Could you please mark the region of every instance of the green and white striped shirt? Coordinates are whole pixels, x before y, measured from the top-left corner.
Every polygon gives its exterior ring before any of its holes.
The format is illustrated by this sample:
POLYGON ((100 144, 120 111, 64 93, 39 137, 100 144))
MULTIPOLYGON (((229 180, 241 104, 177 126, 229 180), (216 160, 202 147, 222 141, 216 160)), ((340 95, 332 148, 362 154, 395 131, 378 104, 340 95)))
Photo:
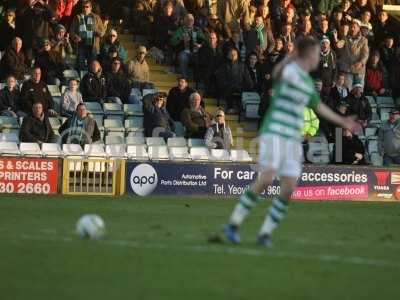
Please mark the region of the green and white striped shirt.
POLYGON ((303 127, 304 115, 304 108, 307 106, 315 110, 320 101, 319 94, 316 92, 313 79, 305 71, 300 68, 296 62, 291 62, 282 69, 282 77, 279 81, 275 81, 273 87, 273 95, 270 107, 264 119, 260 130, 260 134, 270 133, 278 135, 288 139, 292 139, 301 140, 301 131, 303 127))

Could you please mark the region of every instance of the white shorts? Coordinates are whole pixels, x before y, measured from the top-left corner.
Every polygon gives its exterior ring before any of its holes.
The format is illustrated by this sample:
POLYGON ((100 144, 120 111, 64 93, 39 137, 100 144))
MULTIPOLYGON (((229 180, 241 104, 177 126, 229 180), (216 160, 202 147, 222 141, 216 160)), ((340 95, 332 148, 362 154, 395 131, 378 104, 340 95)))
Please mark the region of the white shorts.
POLYGON ((278 135, 265 133, 260 136, 259 145, 259 163, 261 171, 271 169, 277 172, 277 176, 295 177, 299 177, 302 171, 303 151, 302 143, 296 140, 284 138, 278 135))

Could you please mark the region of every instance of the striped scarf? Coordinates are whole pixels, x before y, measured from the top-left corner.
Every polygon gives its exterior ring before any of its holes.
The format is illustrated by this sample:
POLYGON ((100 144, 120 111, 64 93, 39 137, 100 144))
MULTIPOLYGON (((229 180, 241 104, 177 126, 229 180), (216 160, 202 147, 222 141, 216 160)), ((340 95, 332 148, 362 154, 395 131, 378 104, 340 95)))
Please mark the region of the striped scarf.
POLYGON ((263 31, 264 27, 263 23, 261 26, 257 27, 255 27, 255 29, 257 33, 257 38, 261 46, 264 44, 264 36, 263 31))
POLYGON ((89 15, 85 17, 83 14, 79 14, 81 15, 78 15, 79 25, 79 35, 82 40, 83 44, 87 46, 92 46, 93 44, 93 35, 94 19, 92 14, 89 15))
POLYGON ((75 113, 72 118, 71 124, 70 127, 70 131, 69 135, 72 140, 73 141, 68 141, 71 143, 82 143, 82 135, 84 131, 84 120, 78 117, 76 113, 75 113))

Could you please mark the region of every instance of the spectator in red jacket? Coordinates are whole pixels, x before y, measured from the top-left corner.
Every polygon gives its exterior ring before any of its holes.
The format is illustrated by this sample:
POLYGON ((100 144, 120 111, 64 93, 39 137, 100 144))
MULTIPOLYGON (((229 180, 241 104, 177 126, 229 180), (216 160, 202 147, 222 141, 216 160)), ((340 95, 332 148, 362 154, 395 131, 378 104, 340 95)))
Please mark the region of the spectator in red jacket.
POLYGON ((378 51, 375 51, 371 56, 368 63, 366 71, 365 86, 365 93, 368 95, 372 95, 377 96, 386 94, 388 91, 386 87, 387 77, 386 71, 383 65, 380 60, 380 55, 378 51))

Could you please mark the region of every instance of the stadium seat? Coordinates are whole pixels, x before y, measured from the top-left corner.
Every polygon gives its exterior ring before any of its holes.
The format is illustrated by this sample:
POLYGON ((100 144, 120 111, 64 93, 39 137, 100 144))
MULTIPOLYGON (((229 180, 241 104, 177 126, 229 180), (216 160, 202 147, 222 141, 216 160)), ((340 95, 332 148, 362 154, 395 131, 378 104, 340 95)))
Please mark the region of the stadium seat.
POLYGON ((55 111, 59 113, 61 112, 62 102, 61 96, 53 96, 54 108, 55 111))
POLYGON ((373 154, 371 153, 378 152, 379 152, 378 147, 378 141, 376 140, 368 140, 368 153, 373 154))
POLYGON ((61 93, 59 87, 56 85, 47 85, 48 88, 51 95, 51 96, 56 97, 58 96, 59 98, 61 95, 61 93))
POLYGON ((187 142, 185 138, 183 137, 176 137, 172 138, 168 138, 167 143, 168 147, 187 147, 187 142))
POLYGON ((259 104, 260 102, 260 97, 258 93, 254 92, 243 92, 242 95, 242 104, 244 108, 247 104, 259 104))
POLYGON ((104 120, 102 115, 93 115, 93 119, 95 120, 100 131, 104 131, 104 120))
POLYGON ((80 77, 81 79, 89 72, 87 70, 84 70, 80 71, 80 77))
POLYGON ((211 149, 210 154, 211 156, 211 160, 218 161, 223 161, 223 162, 227 161, 231 161, 230 155, 228 150, 224 149, 211 149))
POLYGON ((4 141, 0 142, 0 155, 5 156, 18 156, 20 155, 20 151, 18 147, 17 143, 13 142, 2 142, 4 141))
POLYGON ((157 93, 157 90, 155 89, 143 89, 142 94, 143 98, 144 97, 149 94, 153 94, 157 93))
POLYGON ((121 120, 115 119, 105 119, 104 122, 104 128, 106 132, 125 132, 125 128, 123 125, 121 120))
POLYGON ((366 98, 367 98, 372 109, 376 109, 377 108, 377 104, 374 97, 372 96, 366 96, 366 98))
POLYGON ((242 150, 231 150, 230 157, 230 159, 234 162, 248 162, 252 161, 252 158, 251 158, 246 150, 240 149, 242 150))
POLYGON ((17 119, 12 117, 4 116, 0 116, 0 130, 7 129, 19 129, 19 127, 20 127, 17 119))
POLYGON ((142 104, 124 104, 123 108, 125 116, 129 117, 132 116, 136 116, 140 117, 143 116, 143 108, 142 104))
POLYGON ((210 159, 210 155, 209 150, 207 147, 193 147, 191 148, 190 149, 190 157, 195 161, 207 161, 210 159))
POLYGON ((65 156, 72 157, 82 157, 84 154, 82 147, 78 144, 63 144, 62 149, 63 152, 65 156))
POLYGON ((97 102, 84 102, 88 112, 93 115, 103 115, 104 112, 103 111, 101 104, 97 102))
POLYGON ((64 93, 68 87, 64 85, 62 85, 61 88, 61 94, 65 94, 64 93))
POLYGON ((142 131, 129 131, 131 132, 127 132, 127 136, 132 137, 145 137, 144 132, 142 131))
POLYGON ((176 121, 174 122, 175 126, 175 133, 177 137, 184 137, 185 135, 185 129, 184 125, 180 122, 176 121))
POLYGON ((160 137, 148 137, 147 136, 146 141, 147 146, 165 146, 166 144, 164 139, 160 137))
POLYGON ((148 160, 149 158, 147 150, 145 145, 128 145, 127 148, 126 153, 128 158, 132 160, 148 160))
POLYGON ((116 103, 104 103, 103 106, 103 110, 105 115, 108 116, 123 116, 124 113, 120 104, 116 103))
POLYGON ((377 128, 375 127, 368 127, 366 128, 365 129, 365 135, 367 138, 371 136, 376 136, 377 132, 377 128))
POLYGON ((18 144, 19 142, 19 137, 17 133, 13 132, 9 132, 7 133, 0 133, 0 142, 14 142, 18 144))
POLYGON ((42 152, 38 143, 20 143, 20 154, 21 156, 40 157, 42 156, 42 152))
POLYGON ((181 161, 188 161, 190 160, 190 156, 188 151, 188 147, 169 147, 169 158, 170 160, 181 161))
POLYGON ((145 138, 143 137, 131 136, 127 136, 125 140, 126 144, 129 145, 145 145, 147 147, 145 138))
POLYGON ((113 158, 126 158, 126 145, 124 144, 114 144, 110 145, 106 145, 105 151, 108 157, 113 158))
POLYGON ((85 144, 84 149, 84 154, 89 157, 105 157, 106 155, 103 144, 85 144))
POLYGON ((378 152, 374 152, 370 154, 370 161, 373 166, 382 166, 383 164, 383 158, 378 152))
POLYGON ((140 89, 136 88, 132 88, 130 94, 131 95, 137 96, 140 100, 142 97, 142 91, 141 93, 140 89))
POLYGON ((125 120, 125 128, 126 132, 133 132, 140 131, 144 131, 143 122, 143 118, 141 117, 133 117, 135 118, 130 118, 125 120))
POLYGON ((42 155, 45 157, 62 157, 63 155, 63 153, 59 144, 55 143, 43 143, 42 146, 42 155))
POLYGON ((312 163, 317 164, 324 164, 329 163, 330 159, 329 143, 313 142, 308 143, 309 147, 307 154, 307 159, 309 159, 312 163))
POLYGON ((206 147, 205 141, 206 140, 202 139, 189 138, 188 141, 188 145, 190 148, 193 147, 206 147))
POLYGON ((157 145, 152 145, 154 146, 149 146, 148 149, 149 158, 152 160, 167 160, 169 159, 169 155, 167 146, 157 145))
POLYGON ((74 79, 78 79, 79 81, 79 75, 77 71, 73 69, 68 69, 63 71, 63 75, 66 80, 74 79))
POLYGON ((380 108, 384 108, 382 107, 389 108, 394 108, 394 99, 391 97, 377 97, 376 99, 377 105, 380 108))
POLYGON ((105 138, 105 144, 107 145, 120 144, 124 144, 125 142, 125 138, 123 136, 117 135, 107 135, 105 138))
POLYGON ((58 130, 60 128, 61 124, 60 120, 56 117, 49 117, 49 121, 51 126, 53 130, 58 130))

